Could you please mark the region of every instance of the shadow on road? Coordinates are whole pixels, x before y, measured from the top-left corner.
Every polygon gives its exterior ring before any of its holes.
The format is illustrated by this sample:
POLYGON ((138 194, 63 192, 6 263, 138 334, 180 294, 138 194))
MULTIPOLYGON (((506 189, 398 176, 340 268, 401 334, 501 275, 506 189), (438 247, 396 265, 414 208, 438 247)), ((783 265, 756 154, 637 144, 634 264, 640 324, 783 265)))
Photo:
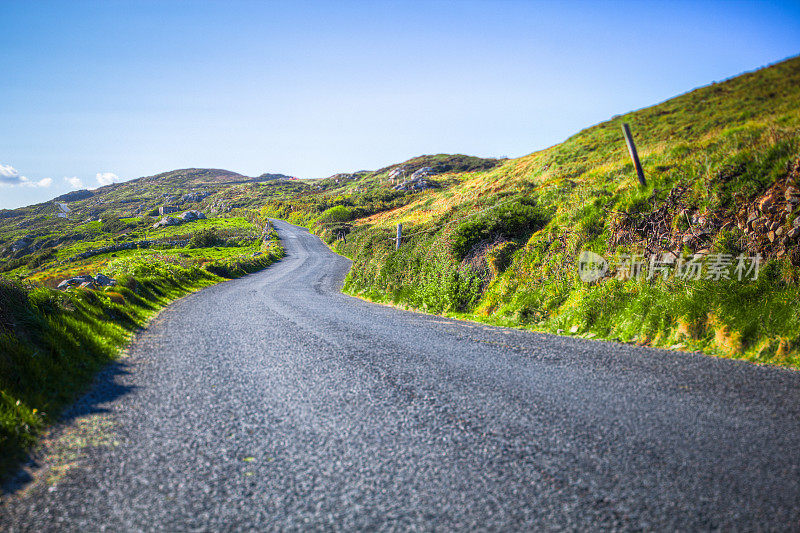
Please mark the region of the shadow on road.
POLYGON ((0 503, 6 498, 22 492, 41 477, 40 473, 50 466, 47 462, 59 440, 74 428, 76 421, 99 415, 109 415, 111 411, 108 406, 116 400, 136 389, 136 387, 120 384, 120 378, 131 374, 130 365, 125 359, 111 363, 99 373, 87 392, 82 396, 60 416, 56 424, 46 430, 35 449, 28 456, 14 476, 0 487, 0 503))

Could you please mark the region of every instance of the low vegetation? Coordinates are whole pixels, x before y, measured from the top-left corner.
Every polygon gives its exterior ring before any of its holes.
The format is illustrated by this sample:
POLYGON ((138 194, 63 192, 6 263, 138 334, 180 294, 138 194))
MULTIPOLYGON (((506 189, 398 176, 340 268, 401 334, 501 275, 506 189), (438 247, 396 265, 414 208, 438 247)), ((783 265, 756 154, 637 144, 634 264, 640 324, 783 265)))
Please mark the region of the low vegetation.
POLYGON ((136 249, 126 250, 111 257, 98 256, 58 271, 100 271, 116 279, 116 285, 98 289, 54 290, 30 279, 41 279, 42 272, 36 272, 23 282, 0 277, 0 480, 24 455, 26 450, 35 442, 37 434, 83 391, 99 369, 116 359, 129 337, 143 326, 160 309, 173 300, 203 287, 265 268, 284 254, 273 230, 259 236, 258 227, 242 219, 207 221, 214 226, 194 231, 192 248, 136 249), (244 231, 222 240, 220 227, 230 229, 233 225, 244 231))

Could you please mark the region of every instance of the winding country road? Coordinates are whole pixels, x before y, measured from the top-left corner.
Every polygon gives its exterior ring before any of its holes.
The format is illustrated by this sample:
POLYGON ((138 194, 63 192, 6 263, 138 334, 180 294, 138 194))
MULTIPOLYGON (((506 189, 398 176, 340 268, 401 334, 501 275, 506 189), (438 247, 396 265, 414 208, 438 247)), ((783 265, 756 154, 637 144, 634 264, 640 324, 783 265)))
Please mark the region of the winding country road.
POLYGON ((800 372, 694 355, 504 329, 407 312, 342 295, 338 290, 350 264, 302 228, 275 222, 289 256, 263 272, 208 288, 170 305, 133 343, 127 357, 104 373, 93 391, 77 405, 53 439, 68 447, 70 434, 91 443, 9 495, 0 508, 0 530, 215 530, 491 529, 800 530, 800 372))

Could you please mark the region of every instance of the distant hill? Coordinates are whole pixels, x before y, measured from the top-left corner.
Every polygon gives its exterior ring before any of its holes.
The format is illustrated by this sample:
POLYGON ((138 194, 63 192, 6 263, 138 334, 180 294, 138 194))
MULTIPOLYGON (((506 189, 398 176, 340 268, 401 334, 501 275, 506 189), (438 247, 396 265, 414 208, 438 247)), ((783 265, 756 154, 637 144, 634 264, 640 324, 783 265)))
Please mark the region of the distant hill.
POLYGON ((87 199, 93 196, 95 192, 85 189, 80 190, 72 191, 62 195, 55 198, 54 201, 69 202, 87 199))
POLYGON ((81 225, 105 216, 118 218, 150 216, 157 217, 159 206, 167 206, 180 211, 194 209, 203 211, 209 214, 224 214, 237 209, 246 208, 259 200, 259 194, 254 194, 252 188, 264 183, 270 187, 294 186, 305 187, 295 178, 287 175, 266 173, 254 178, 223 169, 188 168, 175 170, 104 186, 97 189, 72 191, 47 202, 10 210, 0 210, 0 263, 5 244, 24 238, 31 240, 30 253, 61 241, 80 239, 81 225), (69 212, 60 207, 57 203, 69 203, 69 212))
POLYGON ((224 184, 246 182, 253 179, 235 172, 221 169, 207 169, 190 168, 171 171, 131 181, 157 182, 175 184, 179 184, 185 186, 197 186, 213 184, 224 184))
POLYGON ((375 171, 375 174, 380 174, 397 169, 402 169, 409 175, 423 168, 427 167, 431 168, 433 174, 439 174, 449 172, 470 172, 486 170, 493 168, 502 162, 502 159, 484 158, 459 154, 437 154, 418 156, 401 163, 388 166, 375 171))
POLYGON ((282 174, 270 173, 264 173, 259 176, 255 180, 259 181, 278 180, 299 180, 296 177, 282 174))

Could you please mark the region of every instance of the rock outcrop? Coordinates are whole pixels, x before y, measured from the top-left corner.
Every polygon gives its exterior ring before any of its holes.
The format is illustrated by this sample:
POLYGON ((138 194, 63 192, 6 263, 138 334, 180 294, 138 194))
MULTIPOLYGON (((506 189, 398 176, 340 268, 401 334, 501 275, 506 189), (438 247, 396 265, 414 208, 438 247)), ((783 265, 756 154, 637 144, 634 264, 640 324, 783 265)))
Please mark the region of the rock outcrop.
POLYGON ((96 276, 86 275, 78 276, 64 280, 58 284, 57 288, 60 290, 65 290, 71 287, 75 287, 87 289, 96 289, 100 287, 112 286, 116 285, 117 281, 99 272, 96 276))
POLYGON ((199 211, 194 210, 190 210, 185 212, 178 217, 184 222, 192 222, 192 221, 205 219, 207 218, 205 214, 199 211))
POLYGON ((207 218, 204 213, 196 210, 189 210, 178 216, 177 218, 173 217, 164 217, 152 226, 154 228, 158 228, 172 226, 176 226, 186 222, 192 222, 198 220, 203 220, 207 218))
POLYGON ((794 264, 800 264, 800 157, 790 168, 787 176, 775 182, 760 195, 746 202, 740 201, 735 211, 728 209, 702 211, 687 201, 687 187, 677 186, 664 195, 656 191, 650 199, 649 209, 618 213, 614 222, 611 245, 642 245, 646 254, 668 251, 679 253, 686 248, 696 253, 708 253, 716 237, 724 230, 731 231, 740 249, 751 255, 759 254, 764 258, 781 257, 788 254, 794 264))

